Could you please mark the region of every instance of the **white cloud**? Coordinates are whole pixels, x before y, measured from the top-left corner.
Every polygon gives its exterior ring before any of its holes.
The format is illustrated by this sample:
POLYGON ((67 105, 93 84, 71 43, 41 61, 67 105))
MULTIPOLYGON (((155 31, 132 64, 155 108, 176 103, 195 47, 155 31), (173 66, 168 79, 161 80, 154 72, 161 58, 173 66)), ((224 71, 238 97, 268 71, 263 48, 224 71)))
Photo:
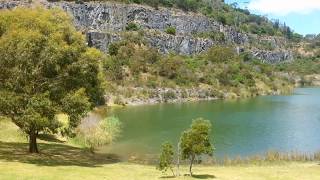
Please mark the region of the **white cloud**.
POLYGON ((305 14, 318 10, 320 10, 320 0, 253 0, 249 3, 248 7, 250 11, 251 10, 257 11, 261 13, 267 14, 282 15, 286 15, 292 13, 296 13, 305 14))

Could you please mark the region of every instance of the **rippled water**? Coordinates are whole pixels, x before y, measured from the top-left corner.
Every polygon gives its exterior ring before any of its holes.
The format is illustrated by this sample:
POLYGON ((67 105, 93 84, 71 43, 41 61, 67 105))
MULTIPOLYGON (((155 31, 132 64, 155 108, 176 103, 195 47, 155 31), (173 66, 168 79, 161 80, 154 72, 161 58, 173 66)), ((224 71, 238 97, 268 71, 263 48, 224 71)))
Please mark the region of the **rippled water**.
POLYGON ((216 149, 215 154, 216 157, 228 156, 233 157, 238 155, 243 156, 248 156, 263 153, 269 150, 275 150, 283 152, 298 151, 298 152, 311 153, 320 150, 320 88, 297 88, 293 95, 285 96, 267 96, 250 99, 241 100, 225 101, 221 100, 173 104, 163 104, 129 107, 118 109, 114 109, 111 113, 120 118, 123 123, 123 130, 122 137, 113 145, 109 147, 108 151, 127 156, 158 153, 162 142, 169 141, 176 144, 182 131, 190 126, 192 119, 202 117, 210 120, 213 125, 211 136, 216 149))

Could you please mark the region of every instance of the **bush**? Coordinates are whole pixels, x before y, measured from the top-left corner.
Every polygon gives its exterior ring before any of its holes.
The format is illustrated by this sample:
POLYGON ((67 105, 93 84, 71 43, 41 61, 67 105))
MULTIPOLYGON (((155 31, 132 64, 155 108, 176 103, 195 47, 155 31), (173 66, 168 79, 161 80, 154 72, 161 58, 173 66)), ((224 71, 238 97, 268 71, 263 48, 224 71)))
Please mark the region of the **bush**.
POLYGON ((117 55, 118 53, 118 52, 120 45, 119 43, 111 43, 108 48, 108 51, 110 55, 117 55))
POLYGON ((123 100, 120 96, 116 96, 118 97, 115 97, 114 102, 114 104, 121 105, 123 105, 124 107, 125 103, 124 104, 123 100))
POLYGON ((197 11, 202 1, 198 0, 176 0, 177 7, 182 9, 186 11, 197 11))
POLYGON ((161 2, 159 3, 166 7, 173 7, 174 3, 175 5, 175 0, 162 0, 158 1, 161 2))
POLYGON ((172 144, 168 143, 170 142, 166 142, 162 144, 160 157, 159 158, 159 163, 157 167, 158 170, 165 172, 169 169, 170 169, 174 177, 175 175, 172 166, 172 165, 174 158, 174 153, 172 144))
POLYGON ((175 99, 176 97, 176 95, 174 91, 168 90, 170 91, 165 92, 163 95, 164 100, 167 102, 169 100, 175 99))
POLYGON ((180 56, 171 56, 171 55, 169 56, 164 58, 158 63, 160 63, 158 69, 159 67, 159 75, 167 77, 170 79, 173 79, 177 77, 178 75, 178 71, 180 68, 184 68, 185 63, 184 62, 183 58, 180 56))
POLYGON ((123 80, 125 76, 123 68, 121 62, 116 59, 117 58, 111 57, 109 58, 107 58, 104 62, 103 67, 106 72, 107 76, 108 79, 114 81, 123 80))
POLYGON ((253 57, 252 53, 248 52, 245 52, 241 54, 242 57, 244 62, 249 62, 253 61, 254 57, 253 57))
POLYGON ((165 31, 167 34, 176 35, 176 31, 175 27, 169 26, 171 27, 167 27, 165 31))
POLYGON ((233 49, 229 47, 217 46, 209 49, 206 56, 207 60, 213 62, 217 63, 226 62, 232 60, 234 60, 236 56, 234 49, 233 49))
POLYGON ((129 31, 138 31, 140 28, 137 24, 133 22, 129 22, 126 27, 126 30, 129 31))
POLYGON ((121 123, 118 118, 114 117, 108 117, 104 119, 100 119, 97 115, 91 115, 84 119, 83 119, 76 132, 76 138, 78 142, 80 142, 84 145, 89 148, 92 153, 99 147, 105 145, 109 144, 115 141, 115 139, 119 137, 121 130, 121 123))

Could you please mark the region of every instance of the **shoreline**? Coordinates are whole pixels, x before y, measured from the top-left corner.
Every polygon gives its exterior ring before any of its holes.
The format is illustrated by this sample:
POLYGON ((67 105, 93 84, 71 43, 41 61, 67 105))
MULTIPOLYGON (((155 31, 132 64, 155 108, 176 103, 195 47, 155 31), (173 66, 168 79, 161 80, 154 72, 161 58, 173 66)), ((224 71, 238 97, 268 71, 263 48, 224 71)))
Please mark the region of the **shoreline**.
MULTIPOLYGON (((299 88, 316 88, 320 87, 320 84, 318 84, 318 79, 313 82, 311 80, 306 83, 302 83, 302 79, 301 78, 298 82, 296 81, 290 85, 292 85, 293 86, 288 86, 286 90, 281 90, 265 92, 259 92, 258 94, 251 96, 240 96, 236 94, 233 92, 229 92, 223 93, 223 97, 211 97, 213 96, 201 97, 174 98, 172 99, 166 100, 158 98, 148 98, 146 99, 134 97, 124 98, 121 100, 124 101, 120 104, 114 103, 114 99, 118 97, 114 95, 109 95, 109 96, 104 99, 106 99, 106 103, 101 106, 114 107, 128 107, 132 106, 153 105, 165 103, 173 104, 175 103, 198 102, 202 101, 225 100, 233 100, 246 99, 253 98, 261 96, 266 96, 273 95, 275 96, 291 94, 293 93, 294 89, 299 88)), ((172 90, 178 90, 183 88, 159 88, 157 89, 172 90)), ((309 78, 313 75, 308 75, 309 78)), ((142 88, 137 88, 140 89, 144 89, 142 88)), ((201 90, 201 88, 197 88, 199 89, 201 90)), ((319 79, 320 75, 316 75, 319 76, 319 79)))
POLYGON ((293 92, 295 87, 292 85, 276 90, 262 90, 255 93, 241 89, 239 93, 218 91, 213 89, 195 88, 186 89, 180 88, 157 88, 153 89, 135 88, 134 93, 138 94, 142 91, 150 92, 152 93, 151 97, 140 97, 136 95, 129 97, 125 97, 117 95, 105 95, 106 102, 104 106, 111 107, 124 107, 129 106, 152 105, 164 103, 174 103, 197 102, 202 101, 225 100, 233 100, 252 98, 260 96, 290 94, 293 92))
MULTIPOLYGON (((270 150, 263 153, 250 155, 241 157, 240 155, 231 157, 232 156, 226 156, 219 158, 212 157, 202 158, 200 163, 196 163, 196 165, 209 166, 226 166, 249 165, 266 165, 282 163, 299 162, 320 162, 320 150, 312 153, 305 153, 296 151, 284 152, 270 150)), ((143 165, 156 165, 158 162, 158 157, 155 153, 153 156, 149 155, 149 157, 139 157, 141 158, 135 156, 135 160, 131 158, 120 161, 126 163, 131 163, 143 165)), ((180 161, 180 165, 188 165, 190 161, 186 160, 180 161)), ((176 158, 175 161, 176 163, 176 158)))

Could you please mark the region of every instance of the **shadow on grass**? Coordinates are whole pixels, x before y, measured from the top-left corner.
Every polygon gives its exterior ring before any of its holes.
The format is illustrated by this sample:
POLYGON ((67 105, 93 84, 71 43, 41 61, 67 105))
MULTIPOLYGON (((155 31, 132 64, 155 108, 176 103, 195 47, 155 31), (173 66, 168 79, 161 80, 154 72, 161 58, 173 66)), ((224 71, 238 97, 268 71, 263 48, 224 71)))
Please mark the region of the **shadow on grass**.
POLYGON ((159 178, 164 179, 175 178, 177 177, 172 175, 170 176, 162 176, 159 178))
MULTIPOLYGON (((199 179, 210 179, 217 178, 213 175, 207 174, 201 174, 197 175, 193 174, 191 177, 199 179)), ((183 176, 190 176, 190 174, 186 174, 183 176)))
POLYGON ((120 157, 116 155, 112 154, 93 154, 80 148, 75 147, 62 144, 51 143, 49 144, 43 143, 39 143, 38 147, 40 151, 40 154, 31 154, 27 152, 28 148, 28 143, 0 142, 0 160, 16 162, 28 163, 37 165, 42 166, 74 166, 97 167, 106 164, 116 163, 120 161, 120 157))
POLYGON ((58 139, 53 135, 47 134, 39 134, 38 137, 39 141, 40 140, 51 142, 62 143, 66 141, 62 141, 58 139))
POLYGON ((192 175, 193 178, 202 179, 210 179, 217 178, 213 175, 207 174, 202 174, 198 175, 192 175))

